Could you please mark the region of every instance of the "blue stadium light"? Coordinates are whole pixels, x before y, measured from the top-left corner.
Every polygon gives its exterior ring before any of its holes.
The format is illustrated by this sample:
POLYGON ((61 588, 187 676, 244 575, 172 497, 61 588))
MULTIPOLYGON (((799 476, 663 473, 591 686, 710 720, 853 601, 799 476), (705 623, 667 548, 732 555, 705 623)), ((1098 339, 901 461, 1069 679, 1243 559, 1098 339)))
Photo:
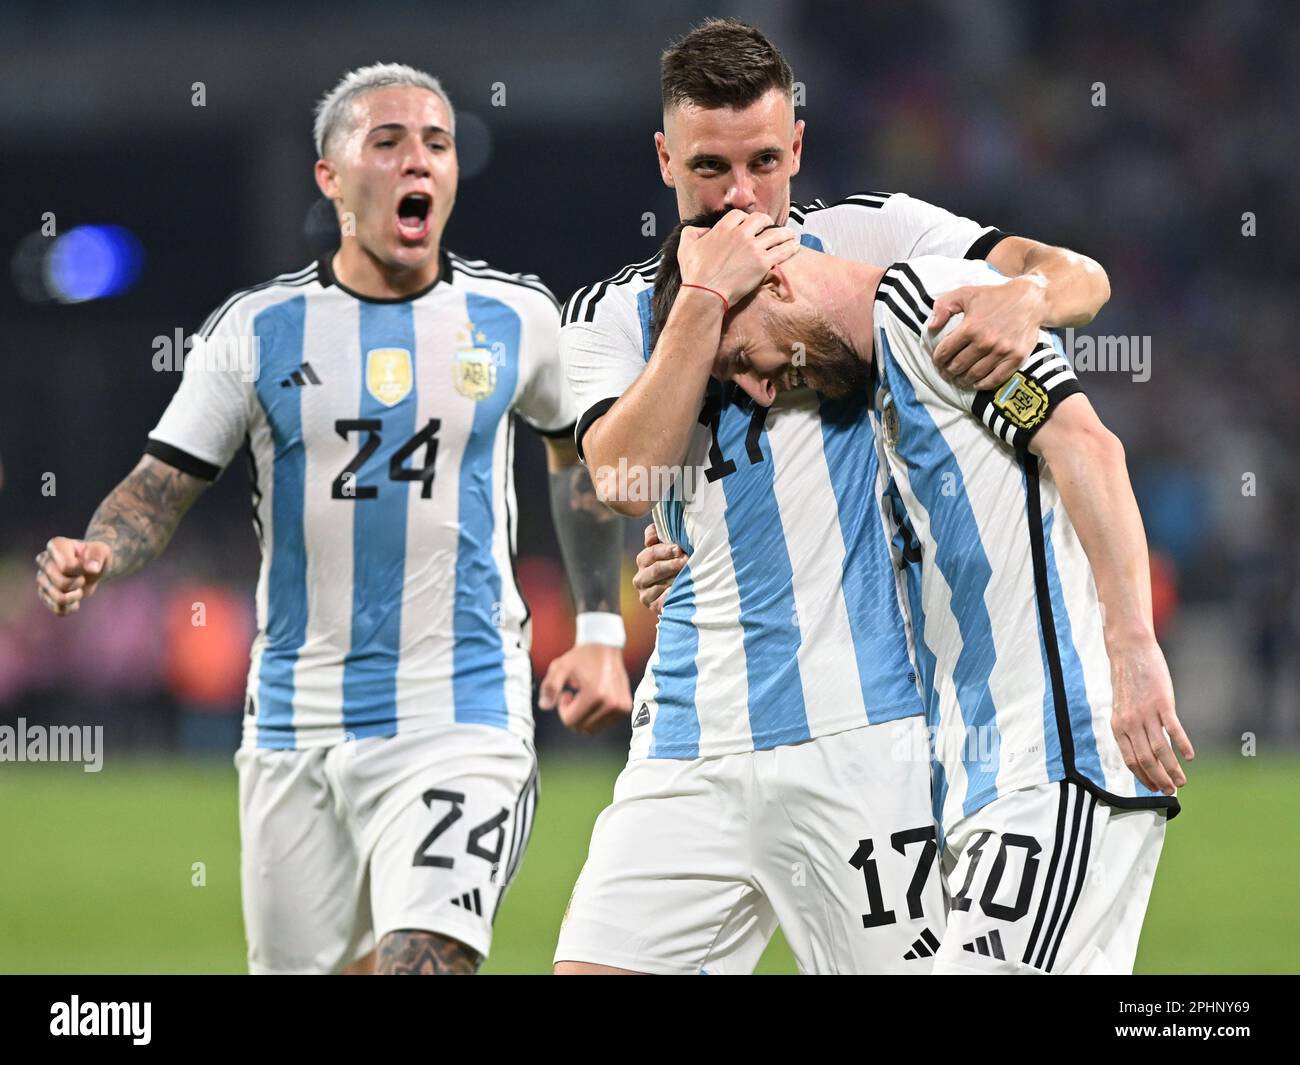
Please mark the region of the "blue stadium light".
POLYGON ((80 302, 114 296, 129 290, 139 276, 143 252, 139 241, 125 228, 115 225, 84 225, 73 228, 56 240, 48 255, 45 268, 47 287, 55 298, 65 303, 80 302))

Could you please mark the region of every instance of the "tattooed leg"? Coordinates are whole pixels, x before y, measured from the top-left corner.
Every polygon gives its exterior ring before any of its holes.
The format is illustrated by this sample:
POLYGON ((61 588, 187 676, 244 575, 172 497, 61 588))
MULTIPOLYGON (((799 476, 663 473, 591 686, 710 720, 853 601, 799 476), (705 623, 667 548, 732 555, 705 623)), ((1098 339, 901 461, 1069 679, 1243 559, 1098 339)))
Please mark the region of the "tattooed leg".
POLYGON ((477 952, 455 939, 435 933, 417 930, 404 929, 388 933, 380 940, 376 972, 381 975, 474 975, 484 959, 477 952))

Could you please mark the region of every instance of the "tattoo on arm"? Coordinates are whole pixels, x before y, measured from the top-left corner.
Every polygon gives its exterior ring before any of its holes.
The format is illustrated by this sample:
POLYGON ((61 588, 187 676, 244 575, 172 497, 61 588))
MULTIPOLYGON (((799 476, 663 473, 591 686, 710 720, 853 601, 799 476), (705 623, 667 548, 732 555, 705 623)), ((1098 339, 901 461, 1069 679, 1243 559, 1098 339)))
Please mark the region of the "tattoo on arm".
POLYGON ((376 971, 378 975, 474 975, 483 961, 481 955, 457 940, 431 932, 405 929, 387 933, 379 944, 376 971))
POLYGON ((84 537, 88 541, 102 541, 112 548, 112 562, 106 577, 121 576, 133 572, 160 555, 171 538, 182 517, 208 484, 205 480, 185 473, 151 456, 145 456, 132 472, 107 496, 93 515, 84 537))
POLYGON ((549 474, 552 515, 577 612, 619 612, 623 529, 619 515, 605 507, 599 500, 587 469, 579 463, 550 470, 549 474))

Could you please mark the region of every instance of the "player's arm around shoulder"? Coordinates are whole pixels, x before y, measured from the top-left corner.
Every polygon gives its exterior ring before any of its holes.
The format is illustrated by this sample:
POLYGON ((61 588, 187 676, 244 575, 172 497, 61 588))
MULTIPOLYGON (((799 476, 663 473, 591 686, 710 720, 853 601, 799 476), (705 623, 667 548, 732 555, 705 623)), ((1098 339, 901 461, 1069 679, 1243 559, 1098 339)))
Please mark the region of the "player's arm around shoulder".
POLYGON ((161 554, 186 512, 210 482, 146 454, 130 474, 105 498, 96 511, 82 539, 53 537, 36 559, 36 584, 41 601, 59 617, 76 612, 104 579, 131 573, 161 554))
POLYGON ((1017 361, 1031 347, 1040 329, 1083 325, 1091 321, 1110 297, 1109 281, 1103 269, 1096 261, 1065 248, 1048 245, 1022 237, 1005 236, 989 252, 985 261, 1007 280, 1000 285, 966 285, 949 291, 936 303, 929 329, 938 331, 956 313, 964 313, 963 324, 934 349, 934 362, 944 375, 965 387, 984 389, 1003 383, 1015 370, 1017 361))
MULTIPOLYGON (((912 323, 912 332, 922 325, 915 342, 899 346, 896 354, 908 363, 913 376, 925 380, 936 393, 954 405, 970 412, 979 392, 989 388, 981 382, 969 383, 944 371, 936 353, 950 345, 995 344, 993 335, 967 328, 967 312, 961 303, 969 292, 1002 287, 1007 281, 982 261, 957 259, 949 256, 923 255, 895 264, 882 281, 879 292, 912 323)), ((1010 351, 1003 352, 991 376, 1000 384, 1008 380, 1025 362, 1027 356, 1046 336, 1036 330, 1013 355, 1010 351)))

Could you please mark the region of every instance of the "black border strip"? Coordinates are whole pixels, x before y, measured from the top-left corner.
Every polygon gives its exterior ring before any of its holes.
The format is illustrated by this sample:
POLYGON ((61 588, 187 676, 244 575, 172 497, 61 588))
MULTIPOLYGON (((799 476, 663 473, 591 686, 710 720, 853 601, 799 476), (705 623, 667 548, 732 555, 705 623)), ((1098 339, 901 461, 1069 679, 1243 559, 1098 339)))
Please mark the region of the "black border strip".
POLYGON ((436 278, 422 289, 404 296, 390 297, 372 297, 361 294, 342 283, 333 272, 332 265, 333 253, 318 259, 318 277, 323 287, 333 286, 360 302, 379 305, 411 303, 425 296, 441 284, 451 285, 453 281, 452 275, 455 268, 448 254, 448 250, 444 248, 439 251, 439 269, 436 278))
POLYGON ((572 422, 555 429, 542 429, 529 423, 531 427, 540 435, 547 438, 556 439, 571 437, 574 435, 577 424, 576 422, 572 422))
POLYGON ((221 468, 198 458, 174 446, 149 437, 144 450, 145 453, 185 473, 207 481, 215 481, 221 472, 221 468))
POLYGON ((591 406, 578 420, 574 434, 577 451, 580 459, 585 463, 586 459, 582 444, 583 438, 586 432, 595 421, 606 413, 617 401, 618 396, 601 400, 591 406))
POLYGON ((1015 235, 992 228, 980 236, 970 247, 964 257, 968 260, 985 260, 994 247, 1005 238, 1015 235))

